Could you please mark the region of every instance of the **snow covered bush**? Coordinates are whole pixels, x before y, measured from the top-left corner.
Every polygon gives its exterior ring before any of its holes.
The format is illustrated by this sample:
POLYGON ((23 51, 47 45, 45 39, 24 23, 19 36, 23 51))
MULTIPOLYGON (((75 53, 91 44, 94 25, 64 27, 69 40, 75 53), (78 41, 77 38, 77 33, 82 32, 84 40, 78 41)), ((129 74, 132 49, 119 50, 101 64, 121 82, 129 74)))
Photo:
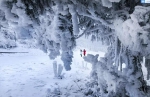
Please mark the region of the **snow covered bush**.
POLYGON ((16 41, 16 37, 14 32, 8 32, 10 31, 0 29, 0 34, 1 32, 0 37, 0 48, 6 48, 4 49, 9 48, 13 48, 17 46, 16 41))
MULTIPOLYGON (((108 54, 106 54, 105 57, 100 59, 100 61, 97 60, 97 54, 96 56, 92 55, 86 55, 88 56, 84 58, 85 60, 86 61, 91 63, 94 67, 92 72, 90 73, 92 74, 91 76, 94 80, 91 81, 90 86, 89 85, 87 86, 92 92, 93 93, 89 95, 92 95, 97 94, 97 93, 103 97, 123 97, 128 95, 130 97, 136 97, 134 96, 141 97, 146 97, 146 94, 143 92, 141 92, 144 88, 146 85, 145 80, 144 82, 143 77, 141 77, 142 72, 138 66, 137 68, 135 64, 141 64, 136 62, 135 61, 139 60, 135 58, 136 59, 130 60, 134 63, 130 63, 129 62, 130 66, 134 66, 138 69, 137 70, 140 70, 140 72, 138 71, 137 73, 136 69, 134 70, 135 69, 131 67, 129 68, 132 68, 127 71, 127 68, 125 68, 126 70, 124 70, 121 72, 118 71, 117 66, 110 65, 113 64, 113 61, 109 61, 108 59, 112 57, 114 56, 110 53, 108 54), (99 89, 95 91, 96 88, 94 87, 98 87, 99 89), (132 74, 133 70, 135 74, 136 75, 132 74), (139 79, 140 79, 140 81, 136 81, 139 79)), ((146 92, 145 89, 144 91, 146 92)), ((96 97, 98 97, 97 95, 96 97)))

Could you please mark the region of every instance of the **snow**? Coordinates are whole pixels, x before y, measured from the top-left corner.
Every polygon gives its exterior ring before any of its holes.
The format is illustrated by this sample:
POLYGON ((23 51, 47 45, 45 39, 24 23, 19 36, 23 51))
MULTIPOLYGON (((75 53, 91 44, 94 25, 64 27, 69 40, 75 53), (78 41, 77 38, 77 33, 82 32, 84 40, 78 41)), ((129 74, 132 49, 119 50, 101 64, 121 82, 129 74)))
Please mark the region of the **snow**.
POLYGON ((88 38, 84 36, 83 36, 75 41, 77 41, 77 48, 82 48, 80 49, 88 48, 89 51, 95 51, 91 53, 97 54, 98 51, 105 52, 106 54, 107 50, 107 47, 109 46, 104 45, 103 46, 101 41, 93 41, 93 42, 89 39, 91 39, 90 36, 88 38))
POLYGON ((120 0, 108 0, 111 2, 120 2, 120 0))
MULTIPOLYGON (((15 52, 10 54, 0 54, 0 62, 1 60, 0 69, 0 97, 50 97, 59 97, 57 96, 66 97, 70 96, 73 97, 84 97, 84 91, 87 91, 87 95, 96 96, 100 95, 106 97, 117 96, 144 97, 146 94, 145 90, 146 84, 142 78, 144 73, 144 79, 147 74, 147 79, 149 79, 150 73, 149 65, 150 61, 149 56, 150 43, 149 32, 149 17, 150 7, 143 6, 135 6, 136 1, 133 1, 133 5, 127 0, 119 1, 121 0, 101 0, 101 2, 89 1, 84 0, 80 2, 70 0, 73 2, 63 1, 45 1, 37 3, 27 1, 27 5, 19 0, 15 2, 14 0, 2 0, 0 3, 0 17, 2 29, 0 28, 1 35, 0 36, 0 47, 7 48, 11 48, 16 46, 16 42, 19 39, 29 39, 34 38, 38 41, 36 47, 38 47, 46 53, 34 48, 22 47, 7 50, 1 49, 1 51, 10 51, 15 52), (79 31, 82 27, 86 29, 84 34, 91 34, 92 39, 85 42, 82 37, 79 39, 73 38, 76 36, 82 36, 79 31), (106 52, 106 46, 102 47, 101 42, 92 42, 100 39, 110 45, 104 58, 104 53, 100 52, 101 51, 106 52), (80 51, 80 50, 86 49, 87 53, 87 57, 80 57, 80 51), (146 61, 142 65, 143 73, 141 72, 140 61, 144 55, 146 61), (19 51, 27 52, 29 53, 14 53, 19 51), (89 87, 84 86, 89 80, 89 87), (122 11, 118 9, 121 7, 117 4, 121 4, 122 11), (48 5, 44 6, 48 2, 53 4, 48 5), (101 36, 96 38, 96 34, 101 36), (78 7, 75 6, 79 3, 78 7), (43 14, 40 13, 44 10, 43 14), (62 66, 67 70, 65 71, 62 66), (74 5, 70 5, 71 2, 74 5), (35 10, 33 8, 35 4, 35 10), (77 25, 81 23, 81 26, 77 25), (98 29, 96 33, 95 29, 98 29), (91 93, 89 93, 91 88, 91 93), (102 15, 103 13, 107 14, 102 15), (54 59, 56 60, 49 60, 54 59)), ((27 41, 22 40, 26 45, 30 46, 31 44, 27 41)))
MULTIPOLYGON (((0 93, 0 97, 45 97, 49 95, 49 97, 53 94, 54 89, 59 89, 61 93, 61 97, 66 97, 66 95, 71 95, 68 97, 76 97, 74 96, 84 97, 83 89, 84 90, 86 89, 85 84, 86 83, 90 80, 90 76, 91 68, 92 70, 91 64, 85 62, 81 56, 80 55, 80 49, 78 48, 74 50, 74 53, 73 64, 71 65, 72 69, 71 71, 67 71, 63 70, 62 74, 64 75, 64 79, 58 79, 54 77, 53 66, 53 62, 57 60, 57 64, 62 64, 62 62, 58 56, 58 58, 54 60, 50 60, 47 54, 37 49, 25 47, 23 46, 19 46, 18 48, 6 50, 7 49, 0 49, 1 52, 7 51, 12 52, 27 52, 29 53, 24 53, 4 54, 0 54, 0 62, 1 60, 0 69, 0 75, 1 73, 0 80, 0 88, 1 86, 0 93)), ((87 49, 88 53, 93 53, 97 53, 92 51, 88 50, 87 49)), ((99 52, 102 57, 105 53, 99 52)))
POLYGON ((110 0, 102 0, 103 7, 104 6, 109 8, 112 7, 112 2, 111 4, 110 0))

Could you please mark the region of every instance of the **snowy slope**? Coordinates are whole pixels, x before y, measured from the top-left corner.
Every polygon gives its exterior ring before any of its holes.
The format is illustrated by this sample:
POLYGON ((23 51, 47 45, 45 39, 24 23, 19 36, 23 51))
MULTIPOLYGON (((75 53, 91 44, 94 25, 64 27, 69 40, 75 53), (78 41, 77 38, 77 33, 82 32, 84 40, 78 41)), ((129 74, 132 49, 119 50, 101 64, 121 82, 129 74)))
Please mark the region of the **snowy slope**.
MULTIPOLYGON (((52 95, 55 95, 54 90, 59 88, 60 92, 60 97, 76 97, 74 96, 84 97, 84 93, 83 93, 86 88, 84 84, 90 80, 90 78, 91 64, 84 62, 82 57, 80 55, 80 49, 78 48, 85 48, 87 51, 87 53, 100 53, 100 57, 104 55, 104 53, 100 52, 94 52, 87 49, 86 49, 83 44, 83 47, 77 47, 74 51, 74 56, 72 66, 71 64, 72 69, 71 71, 67 71, 63 70, 64 77, 65 78, 61 79, 54 78, 53 67, 52 63, 54 61, 49 59, 48 55, 37 49, 32 48, 28 48, 21 46, 17 48, 9 50, 1 49, 0 50, 0 51, 4 51, 21 52, 27 52, 29 53, 24 53, 4 54, 0 54, 0 63, 1 61, 0 68, 0 97, 48 97, 52 97, 52 95)), ((57 63, 62 63, 62 62, 59 57, 56 59, 57 63)))
MULTIPOLYGON (((71 64, 72 69, 71 71, 67 71, 63 70, 64 77, 65 78, 61 79, 54 78, 53 68, 53 64, 52 66, 54 60, 49 59, 48 54, 43 53, 42 51, 37 49, 31 48, 30 49, 28 45, 26 46, 18 44, 18 48, 12 49, 0 49, 0 52, 26 52, 24 53, 4 54, 0 54, 0 63, 1 61, 0 68, 0 88, 1 86, 0 93, 0 97, 44 97, 48 96, 50 97, 55 94, 52 92, 56 89, 60 89, 61 97, 66 97, 68 94, 68 97, 73 97, 77 96, 82 97, 84 96, 85 84, 87 82, 90 80, 91 64, 87 63, 82 59, 84 58, 80 56, 80 49, 86 49, 88 55, 89 54, 95 54, 99 53, 101 55, 99 56, 104 56, 104 53, 100 51, 106 51, 106 47, 105 46, 103 47, 100 42, 92 42, 89 40, 83 37, 79 39, 77 41, 77 45, 78 45, 74 50, 74 56, 73 60, 72 65, 71 64)), ((55 61, 59 64, 63 64, 59 56, 55 61)))

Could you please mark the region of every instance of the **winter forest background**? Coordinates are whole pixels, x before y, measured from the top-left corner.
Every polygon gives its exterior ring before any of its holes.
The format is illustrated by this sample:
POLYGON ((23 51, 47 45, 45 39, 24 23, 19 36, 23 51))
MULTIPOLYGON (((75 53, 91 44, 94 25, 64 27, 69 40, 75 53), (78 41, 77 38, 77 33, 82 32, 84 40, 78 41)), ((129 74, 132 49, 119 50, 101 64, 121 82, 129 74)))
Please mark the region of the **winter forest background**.
POLYGON ((150 4, 143 4, 138 0, 0 0, 0 47, 3 48, 8 49, 16 48, 18 42, 39 48, 46 53, 49 53, 49 58, 54 59, 60 56, 64 67, 66 71, 72 70, 71 69, 72 60, 73 56, 73 49, 77 47, 76 41, 83 36, 88 37, 88 40, 93 41, 101 41, 104 45, 108 47, 105 56, 98 60, 98 55, 89 54, 83 59, 92 64, 92 71, 91 75, 93 80, 90 81, 87 86, 86 96, 93 97, 149 97, 149 88, 146 82, 150 76, 150 4), (147 79, 145 79, 142 70, 142 65, 140 64, 144 64, 147 69, 147 79), (122 66, 125 65, 125 68, 122 66))

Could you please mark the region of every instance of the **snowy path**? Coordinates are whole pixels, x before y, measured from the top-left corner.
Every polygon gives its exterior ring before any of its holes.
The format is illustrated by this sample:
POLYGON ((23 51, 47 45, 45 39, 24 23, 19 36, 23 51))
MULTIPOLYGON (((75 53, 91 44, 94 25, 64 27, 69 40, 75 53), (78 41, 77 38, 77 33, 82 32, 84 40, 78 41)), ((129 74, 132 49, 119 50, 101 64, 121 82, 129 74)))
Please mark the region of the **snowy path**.
MULTIPOLYGON (((61 92, 62 92, 61 97, 65 97, 69 95, 68 97, 75 97, 75 95, 81 97, 83 97, 83 94, 81 90, 85 88, 85 84, 90 78, 91 65, 90 64, 86 64, 76 51, 74 61, 72 65, 72 70, 67 72, 68 71, 63 70, 63 71, 65 78, 63 79, 58 79, 54 78, 52 63, 53 61, 48 59, 50 58, 46 55, 46 54, 39 50, 34 49, 30 49, 28 53, 20 54, 22 53, 12 54, 0 54, 0 63, 1 61, 0 68, 0 97, 46 97, 47 93, 47 89, 53 91, 55 87, 56 88, 59 88, 61 92)), ((57 58, 58 63, 62 63, 61 62, 58 57, 58 60, 57 58)), ((101 55, 103 56, 103 52, 101 55)))

